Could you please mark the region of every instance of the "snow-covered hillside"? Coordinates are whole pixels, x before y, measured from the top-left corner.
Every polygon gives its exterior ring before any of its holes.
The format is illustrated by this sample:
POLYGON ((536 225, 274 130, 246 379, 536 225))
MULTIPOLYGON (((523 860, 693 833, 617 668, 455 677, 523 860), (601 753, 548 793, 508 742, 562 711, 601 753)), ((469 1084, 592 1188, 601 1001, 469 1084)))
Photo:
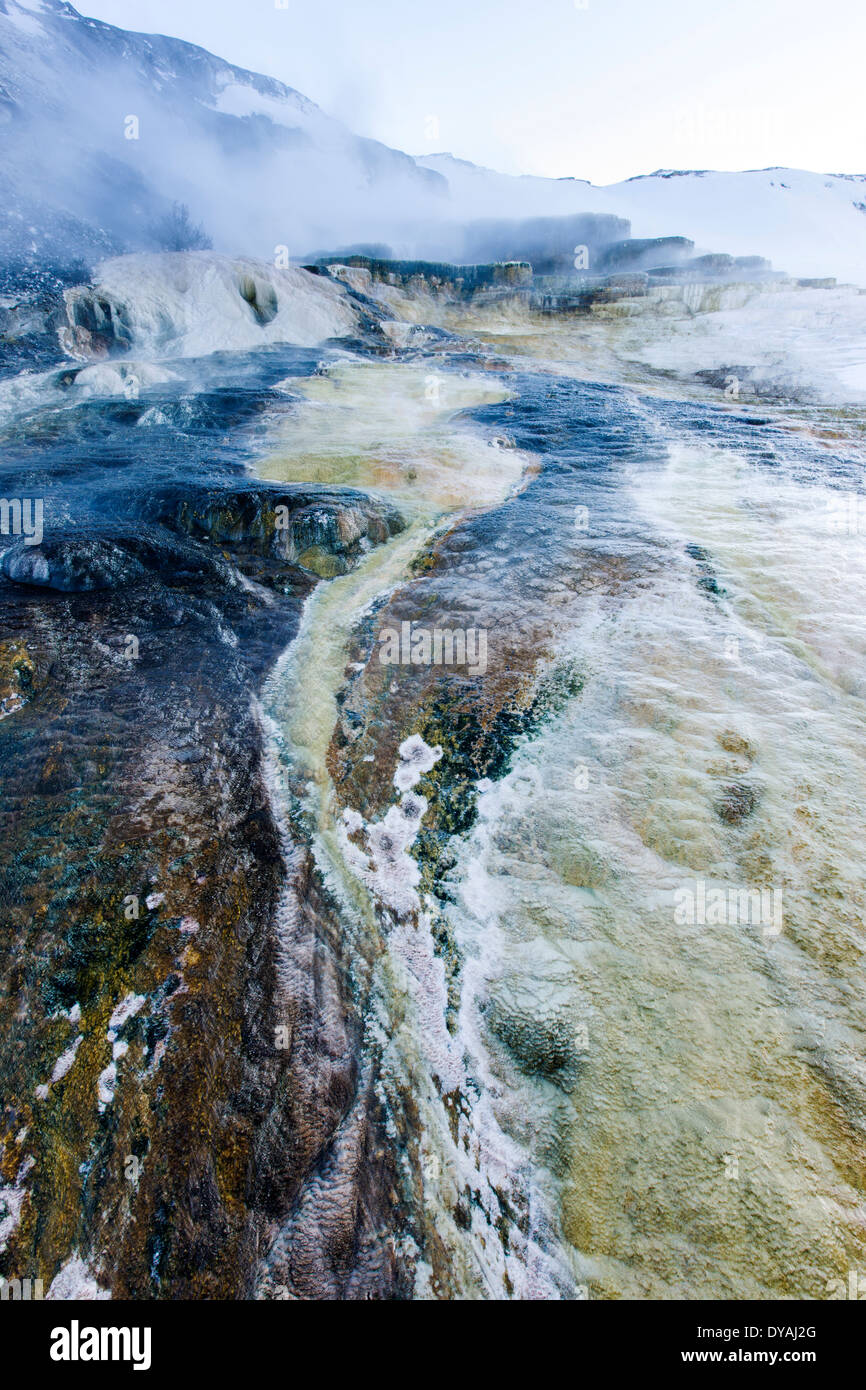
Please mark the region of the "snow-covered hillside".
POLYGON ((94 261, 114 252, 157 248, 155 228, 174 202, 185 203, 219 251, 263 257, 303 256, 360 242, 384 242, 402 257, 459 256, 457 225, 474 220, 606 212, 630 220, 634 237, 686 235, 702 250, 768 257, 777 268, 802 276, 832 275, 866 285, 866 175, 829 175, 781 169, 734 173, 664 171, 603 188, 579 180, 505 176, 445 155, 417 158, 354 134, 295 90, 272 78, 250 73, 181 40, 128 32, 82 16, 63 0, 0 0, 0 249, 56 259, 61 252, 94 261))
POLYGON ((776 267, 798 276, 834 276, 866 285, 866 174, 824 174, 781 168, 740 172, 662 171, 600 188, 576 179, 516 178, 482 169, 446 154, 421 158, 418 162, 447 178, 452 198, 464 217, 525 217, 528 211, 549 215, 583 211, 614 214, 630 219, 635 238, 678 234, 690 237, 701 251, 721 251, 736 255, 760 255, 772 260, 776 267))
POLYGON ((175 39, 132 33, 83 17, 61 0, 0 0, 0 216, 12 241, 21 233, 25 247, 50 230, 52 253, 63 241, 78 242, 86 224, 85 251, 147 248, 151 229, 175 200, 188 204, 194 223, 202 223, 218 249, 274 257, 276 246, 286 246, 292 255, 332 243, 338 227, 343 238, 357 239, 408 214, 422 216, 428 202, 445 201, 446 181, 402 153, 357 136, 297 92, 275 80, 239 69, 195 46, 175 39))

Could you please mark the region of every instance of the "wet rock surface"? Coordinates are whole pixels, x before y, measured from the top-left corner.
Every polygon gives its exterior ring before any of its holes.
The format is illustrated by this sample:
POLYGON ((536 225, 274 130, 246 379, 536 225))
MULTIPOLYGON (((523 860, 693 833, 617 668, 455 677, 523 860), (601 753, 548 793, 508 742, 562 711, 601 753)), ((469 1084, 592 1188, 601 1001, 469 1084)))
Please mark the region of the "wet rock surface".
POLYGON ((82 261, 71 261, 66 265, 51 265, 37 256, 5 258, 0 271, 0 376, 20 371, 25 366, 48 368, 56 363, 58 355, 58 331, 67 324, 65 291, 88 277, 88 268, 82 261))
MULTIPOLYGON (((386 891, 357 922, 320 866, 298 787, 276 799, 269 733, 258 703, 265 676, 297 632, 301 604, 319 582, 338 581, 404 526, 394 506, 359 489, 252 481, 246 465, 269 442, 273 420, 291 407, 291 376, 315 373, 321 354, 276 348, 188 363, 137 391, 77 393, 79 366, 54 372, 43 406, 3 433, 6 494, 45 497, 45 540, 4 536, 0 586, 0 754, 3 758, 0 1112, 0 1272, 71 1286, 79 1275, 115 1297, 275 1298, 459 1297, 482 1286, 457 1270, 446 1220, 506 1259, 535 1235, 523 1178, 471 1167, 437 1210, 427 1199, 438 1178, 426 1145, 432 1093, 456 1145, 463 1146, 476 1096, 447 1050, 465 980, 453 925, 455 842, 476 824, 480 780, 500 781, 523 737, 584 692, 582 663, 556 660, 557 642, 581 610, 639 593, 671 563, 672 553, 622 501, 622 471, 656 464, 666 427, 681 440, 720 439, 759 465, 772 463, 780 432, 768 419, 670 402, 649 402, 621 389, 513 371, 513 401, 475 410, 475 423, 541 462, 508 501, 443 525, 396 585, 385 585, 362 613, 339 691, 326 762, 361 882, 386 891), (382 662, 384 631, 485 631, 485 663, 382 662), (377 994, 376 969, 390 955, 404 962, 433 1058, 429 1075, 393 1065, 404 1031, 404 996, 377 994)), ((519 944, 482 1011, 486 1037, 504 1067, 562 1097, 579 1087, 587 1061, 569 994, 571 975, 519 944)), ((706 808, 740 842, 761 813, 748 740, 727 731, 706 808)), ((605 882, 596 854, 550 831, 532 855, 555 864, 564 885, 591 892, 605 882)), ((705 608, 725 598, 706 545, 684 545, 705 608)), ((498 830, 498 852, 514 853, 507 828, 498 830)), ((513 1293, 512 1266, 494 1287, 513 1293)))
POLYGON ((340 1118, 352 1111, 359 1148, 346 1183, 352 1197, 325 1253, 298 1264, 297 1287, 313 1298, 351 1286, 355 1296, 383 1296, 394 1289, 394 1263, 380 1257, 389 1191, 374 1104, 357 1070, 354 1013, 342 981, 339 941, 326 907, 307 894, 302 939, 309 969, 285 979, 280 904, 294 849, 275 821, 264 773, 262 728, 256 698, 264 673, 296 631, 301 603, 318 579, 304 559, 312 547, 343 571, 404 524, 394 508, 356 492, 252 484, 243 472, 263 417, 276 403, 270 383, 311 366, 305 355, 274 352, 245 365, 245 380, 227 385, 215 364, 211 390, 168 389, 159 400, 89 401, 51 420, 42 412, 7 451, 5 491, 42 485, 46 535, 39 546, 6 536, 0 584, 0 748, 4 769, 0 822, 0 994, 0 1185, 3 1191, 0 1272, 50 1281, 77 1262, 112 1297, 237 1298, 254 1296, 257 1264, 300 1197, 336 1159, 329 1148, 340 1118))

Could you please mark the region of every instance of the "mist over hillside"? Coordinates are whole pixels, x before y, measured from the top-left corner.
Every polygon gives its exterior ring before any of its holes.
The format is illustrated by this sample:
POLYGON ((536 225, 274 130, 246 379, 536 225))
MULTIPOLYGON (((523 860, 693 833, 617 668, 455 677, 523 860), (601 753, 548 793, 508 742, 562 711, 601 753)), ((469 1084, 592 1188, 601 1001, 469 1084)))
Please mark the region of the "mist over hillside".
POLYGON ((629 218, 636 238, 684 234, 705 251, 724 251, 736 256, 757 254, 772 260, 776 266, 798 276, 831 275, 858 283, 866 283, 866 174, 827 174, 779 167, 739 172, 663 170, 600 188, 576 179, 515 178, 479 168, 448 155, 421 157, 419 164, 447 178, 451 196, 467 219, 485 216, 512 217, 530 205, 551 215, 570 213, 578 204, 583 211, 629 218))
POLYGON ((653 237, 683 235, 701 250, 764 256, 789 273, 866 280, 866 175, 828 175, 780 169, 735 173, 665 171, 602 188, 579 180, 505 176, 445 155, 418 158, 357 135, 283 82, 238 68, 194 45, 173 38, 133 33, 84 17, 62 0, 0 0, 0 119, 2 130, 0 238, 8 253, 97 260, 109 253, 165 248, 160 232, 176 203, 189 207, 191 223, 221 252, 300 258, 358 244, 384 244, 394 255, 466 261, 498 257, 503 238, 465 229, 468 222, 600 214, 622 219, 610 236, 653 237))
POLYGON ((56 244, 79 241, 81 248, 143 249, 154 244, 152 228, 177 200, 186 203, 219 249, 273 255, 275 245, 287 245, 293 254, 340 234, 351 239, 367 237, 448 195, 443 176, 420 167, 408 156, 353 134, 297 92, 272 79, 242 71, 192 45, 173 39, 129 33, 82 16, 61 0, 0 0, 0 117, 3 123, 2 181, 6 239, 28 246, 32 223, 56 244))

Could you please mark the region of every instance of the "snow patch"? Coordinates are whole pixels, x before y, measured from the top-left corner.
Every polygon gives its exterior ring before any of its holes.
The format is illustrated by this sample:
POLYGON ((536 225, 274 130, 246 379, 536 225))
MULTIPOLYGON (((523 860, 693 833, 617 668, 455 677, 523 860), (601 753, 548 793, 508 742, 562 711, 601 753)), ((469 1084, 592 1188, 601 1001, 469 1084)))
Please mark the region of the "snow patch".
POLYGON ((98 1108, 101 1114, 109 1104, 113 1102, 117 1080, 117 1066, 113 1060, 100 1074, 98 1078, 97 1089, 98 1108))
POLYGON ((111 305, 113 319, 122 324, 134 347, 154 357, 168 358, 204 356, 219 351, 241 351, 278 342, 315 347, 330 338, 355 335, 359 320, 343 288, 323 276, 317 276, 296 267, 281 269, 262 261, 217 255, 209 252, 132 254, 104 262, 98 270, 92 296, 111 305))
POLYGON ((127 1041, 117 1041, 117 1034, 124 1025, 141 1010, 146 1001, 146 996, 128 993, 115 1008, 110 1017, 106 1037, 112 1045, 112 1060, 100 1073, 97 1083, 97 1094, 98 1108, 101 1113, 113 1102, 117 1083, 117 1063, 125 1056, 129 1049, 127 1041))
POLYGON ((36 1161, 28 1155, 21 1163, 14 1183, 0 1186, 0 1252, 5 1251, 9 1239, 20 1223, 24 1201, 27 1195, 24 1185, 24 1180, 36 1161))
POLYGON ((14 27, 25 34, 38 36, 44 39, 45 35, 43 27, 38 20, 27 14, 17 13, 13 10, 8 10, 4 16, 14 27))
POLYGON ((230 82, 218 93, 212 108, 225 114, 243 118, 251 116, 264 116, 275 124, 293 128, 307 123, 308 115, 299 102, 292 102, 286 98, 265 95, 252 86, 236 82, 230 82))
POLYGON ((77 1255, 73 1255, 66 1262, 54 1278, 46 1295, 46 1299, 58 1301, 71 1301, 75 1300, 98 1301, 110 1300, 111 1296, 110 1292, 100 1287, 94 1275, 86 1263, 77 1255))
POLYGON ((109 1041, 113 1041, 116 1034, 129 1019, 137 1014, 146 1002, 146 996, 128 993, 114 1009, 109 1019, 107 1036, 109 1041))
POLYGON ((430 771, 435 764, 442 756, 442 748, 438 745, 432 747, 428 746, 420 735, 414 734, 403 741, 399 747, 400 762, 395 772, 393 781, 398 790, 407 791, 414 787, 424 774, 430 771))
POLYGON ((391 806, 382 821, 367 823, 359 813, 347 808, 343 814, 343 823, 337 829, 343 855, 352 870, 370 889, 381 902, 399 916, 416 911, 421 905, 416 891, 420 878, 420 869, 408 851, 416 836, 428 804, 423 797, 412 794, 404 796, 399 805, 391 806), (359 837, 360 845, 349 836, 359 837))
POLYGON ((70 1070, 74 1062, 83 1037, 79 1035, 72 1044, 55 1062, 51 1075, 52 1084, 63 1078, 70 1070))

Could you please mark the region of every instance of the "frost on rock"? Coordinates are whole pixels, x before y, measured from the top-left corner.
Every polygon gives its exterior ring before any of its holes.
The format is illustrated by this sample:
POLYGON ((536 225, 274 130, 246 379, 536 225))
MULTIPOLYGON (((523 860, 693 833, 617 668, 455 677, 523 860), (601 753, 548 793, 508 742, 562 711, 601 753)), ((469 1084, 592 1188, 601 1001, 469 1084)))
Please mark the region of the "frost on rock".
POLYGON ((399 747, 400 762, 395 772, 393 781, 398 790, 407 791, 414 787, 424 774, 430 771, 438 760, 442 757, 442 748, 438 745, 430 747, 419 734, 413 734, 401 743, 399 747))
POLYGON ((46 1295, 46 1299, 60 1301, 69 1301, 80 1300, 95 1301, 110 1300, 111 1296, 109 1291, 101 1288, 92 1272, 84 1261, 77 1255, 73 1255, 63 1266, 54 1278, 46 1295))
MULTIPOLYGON (((380 1011, 370 1027, 383 1055, 383 1066, 396 1085, 411 1093, 417 1108, 417 1138, 406 1145, 406 1171, 420 1172, 426 1209, 432 1214, 445 1249, 465 1252, 472 1275, 491 1296, 528 1296, 530 1287, 544 1289, 543 1297, 555 1296, 558 1265, 537 1244, 539 1223, 545 1219, 540 1196, 533 1194, 532 1231, 524 1198, 528 1155, 502 1128, 491 1097, 497 1094, 497 1082, 485 1069, 486 1051, 482 1048, 474 973, 485 973, 479 961, 464 962, 469 982, 454 1030, 448 958, 440 948, 433 898, 420 902, 421 869, 409 852, 418 834, 429 803, 414 787, 443 755, 441 747, 431 747, 415 733, 401 743, 393 782, 401 796, 380 821, 369 822, 355 809, 344 809, 339 835, 344 861, 392 916, 379 986, 380 1011), (472 1208, 454 1220, 461 1193, 473 1192, 472 1208), (487 1082, 474 1104, 471 1099, 481 1076, 487 1082)), ((415 1263, 415 1298, 436 1297, 438 1286, 430 1266, 419 1258, 415 1263)))
POLYGON ((339 832, 343 854, 351 869, 370 889, 379 901, 399 916, 414 912, 420 905, 416 890, 420 879, 420 871, 415 861, 407 852, 417 833, 428 803, 421 797, 413 795, 402 798, 399 806, 391 806, 382 821, 368 824, 356 811, 345 810, 339 832))
POLYGON ((443 1093, 454 1091, 466 1083, 460 1043, 456 1043, 449 1033, 446 1021, 448 1004, 448 994, 445 963, 436 953, 429 913, 420 913, 417 923, 402 921, 396 926, 389 939, 389 947, 393 959, 400 962, 405 970, 408 991, 414 1000, 417 1014, 417 1035, 423 1039, 425 1053, 432 1073, 436 1076, 443 1093))
POLYGON ((9 1239, 20 1223, 24 1201, 28 1195, 23 1181, 34 1164, 34 1159, 29 1156, 21 1163, 14 1183, 0 1186, 0 1252, 5 1251, 9 1239))
POLYGON ((108 1023, 108 1040, 113 1042, 117 1033, 129 1019, 139 1012, 146 1001, 146 996, 128 993, 114 1009, 108 1023))
POLYGON ((54 1083, 61 1079, 67 1074, 74 1062, 79 1047, 82 1041, 81 1035, 79 1035, 74 1042, 57 1060, 54 1065, 51 1075, 51 1082, 54 1083))
MULTIPOLYGON (((76 1058, 83 1036, 79 1035, 65 1052, 55 1061, 48 1084, 40 1084, 35 1089, 35 1094, 38 1100, 46 1100, 50 1090, 50 1086, 64 1078, 70 1070, 76 1058)), ((77 1004, 66 1016, 74 1023, 80 1022, 80 1008, 77 1004)))
POLYGON ((113 1101, 117 1077, 117 1067, 113 1060, 99 1075, 97 1086, 98 1104, 100 1113, 113 1101))
POLYGON ((127 1041, 117 1041, 117 1034, 126 1023, 140 1011, 146 1001, 146 996, 129 993, 117 1004, 110 1017, 106 1037, 112 1045, 112 1060, 100 1073, 97 1084, 98 1108, 101 1114, 114 1099, 117 1082, 117 1063, 127 1054, 129 1046, 127 1041))
POLYGON ((405 740, 399 747, 400 762, 393 778, 394 784, 403 794, 399 803, 390 807, 381 821, 367 823, 358 811, 346 807, 338 834, 343 855, 350 868, 371 890, 379 901, 400 917, 416 912, 421 906, 416 889, 421 879, 419 867, 408 851, 416 837, 428 805, 426 799, 412 790, 424 773, 430 770, 442 755, 442 748, 430 748, 416 733, 405 740))

